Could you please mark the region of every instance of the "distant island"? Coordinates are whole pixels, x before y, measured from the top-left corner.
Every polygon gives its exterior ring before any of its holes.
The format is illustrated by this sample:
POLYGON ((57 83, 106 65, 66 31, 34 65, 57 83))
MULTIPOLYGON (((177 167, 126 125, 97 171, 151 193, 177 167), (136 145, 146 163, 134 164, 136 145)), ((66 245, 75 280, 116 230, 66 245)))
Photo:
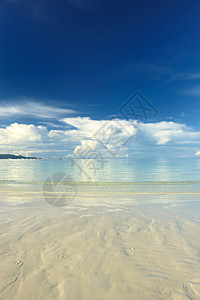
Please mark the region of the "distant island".
POLYGON ((0 154, 0 159, 39 159, 36 157, 27 157, 19 155, 5 154, 0 154))

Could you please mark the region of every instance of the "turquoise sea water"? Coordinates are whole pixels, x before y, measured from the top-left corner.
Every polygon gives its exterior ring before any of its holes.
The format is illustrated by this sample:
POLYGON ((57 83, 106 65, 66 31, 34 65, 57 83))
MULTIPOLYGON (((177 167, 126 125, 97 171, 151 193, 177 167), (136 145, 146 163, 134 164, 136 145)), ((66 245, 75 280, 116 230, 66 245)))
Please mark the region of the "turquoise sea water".
POLYGON ((89 160, 80 160, 73 161, 69 159, 67 160, 0 160, 0 204, 4 206, 22 206, 39 205, 44 204, 50 201, 56 201, 61 196, 66 200, 68 193, 71 187, 66 187, 71 180, 76 185, 72 187, 72 196, 68 198, 73 200, 73 205, 77 206, 99 204, 111 207, 135 205, 147 205, 158 204, 177 207, 177 205, 196 204, 200 202, 200 160, 195 159, 162 160, 134 159, 136 160, 121 159, 105 160, 103 166, 101 161, 89 160), (53 176, 58 173, 64 174, 70 177, 68 181, 53 176), (54 181, 53 185, 48 181, 54 181), (44 188, 46 192, 46 196, 44 196, 44 188))
POLYGON ((150 182, 200 182, 200 159, 191 159, 185 158, 183 159, 176 159, 170 160, 164 159, 160 160, 140 159, 119 159, 105 160, 103 162, 92 160, 84 160, 78 159, 74 161, 69 159, 65 160, 0 160, 0 181, 29 182, 41 182, 45 181, 47 177, 57 172, 62 172, 72 177, 75 181, 82 182, 150 182))

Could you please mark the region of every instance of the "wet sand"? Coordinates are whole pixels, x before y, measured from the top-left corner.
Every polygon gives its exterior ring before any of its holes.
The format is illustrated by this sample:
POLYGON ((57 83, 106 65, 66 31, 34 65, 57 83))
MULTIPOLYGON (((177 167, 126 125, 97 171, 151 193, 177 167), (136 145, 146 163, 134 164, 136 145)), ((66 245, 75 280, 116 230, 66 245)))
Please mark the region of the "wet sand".
POLYGON ((44 200, 38 187, 20 190, 17 186, 1 187, 0 236, 0 300, 46 299, 67 299, 72 300, 105 299, 158 300, 169 299, 178 300, 191 299, 195 300, 200 299, 200 219, 198 193, 190 196, 187 191, 182 188, 182 195, 170 188, 171 195, 159 187, 140 187, 140 191, 136 189, 132 190, 119 185, 114 186, 82 186, 77 192, 76 197, 70 204, 64 207, 54 207, 44 200))

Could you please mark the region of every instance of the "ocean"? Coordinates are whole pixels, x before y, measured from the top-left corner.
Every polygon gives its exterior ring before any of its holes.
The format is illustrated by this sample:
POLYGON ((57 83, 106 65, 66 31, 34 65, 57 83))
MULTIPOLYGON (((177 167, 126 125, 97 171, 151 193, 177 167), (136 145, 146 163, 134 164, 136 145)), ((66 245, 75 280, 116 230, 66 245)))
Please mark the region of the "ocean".
POLYGON ((182 205, 190 207, 195 203, 199 203, 200 191, 200 160, 196 159, 185 159, 163 160, 137 159, 119 159, 105 160, 103 165, 101 161, 93 160, 70 159, 62 160, 1 160, 0 171, 0 181, 1 205, 10 206, 41 206, 48 203, 55 206, 77 205, 91 205, 91 203, 98 205, 103 203, 108 206, 114 208, 121 203, 125 206, 130 205, 150 205, 154 204, 175 206, 182 205))
POLYGON ((195 182, 200 181, 200 159, 181 158, 179 159, 160 159, 156 160, 148 159, 113 159, 101 161, 90 159, 78 159, 74 160, 70 159, 62 160, 0 160, 0 182, 6 182, 10 181, 15 182, 43 182, 51 175, 58 172, 62 172, 70 176, 77 182, 195 182))

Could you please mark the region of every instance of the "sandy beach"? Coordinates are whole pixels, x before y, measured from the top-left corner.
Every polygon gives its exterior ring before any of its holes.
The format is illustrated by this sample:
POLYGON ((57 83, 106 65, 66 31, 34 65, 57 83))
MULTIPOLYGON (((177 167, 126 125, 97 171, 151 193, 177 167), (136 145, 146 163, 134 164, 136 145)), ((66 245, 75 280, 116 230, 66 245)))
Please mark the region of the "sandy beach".
MULTIPOLYGON (((76 198, 70 205, 63 207, 55 207, 48 204, 42 197, 41 193, 32 190, 22 195, 19 190, 10 188, 11 192, 2 192, 4 201, 1 208, 0 237, 1 246, 0 251, 0 300, 47 299, 68 299, 72 300, 89 299, 133 299, 137 300, 170 299, 178 300, 191 299, 196 300, 200 299, 200 241, 199 237, 200 227, 199 206, 198 201, 193 201, 189 213, 187 203, 179 200, 176 195, 158 195, 159 186, 156 191, 157 195, 146 195, 147 203, 140 205, 140 199, 145 199, 145 194, 139 195, 120 195, 119 190, 123 192, 123 186, 104 186, 104 194, 94 195, 94 191, 102 190, 102 186, 87 186, 82 185, 77 194, 76 198), (167 196, 177 200, 170 204, 166 200, 167 196), (158 203, 159 198, 164 198, 158 203), (148 198, 152 199, 152 204, 148 198)), ((147 192, 144 187, 142 191, 147 192)))

